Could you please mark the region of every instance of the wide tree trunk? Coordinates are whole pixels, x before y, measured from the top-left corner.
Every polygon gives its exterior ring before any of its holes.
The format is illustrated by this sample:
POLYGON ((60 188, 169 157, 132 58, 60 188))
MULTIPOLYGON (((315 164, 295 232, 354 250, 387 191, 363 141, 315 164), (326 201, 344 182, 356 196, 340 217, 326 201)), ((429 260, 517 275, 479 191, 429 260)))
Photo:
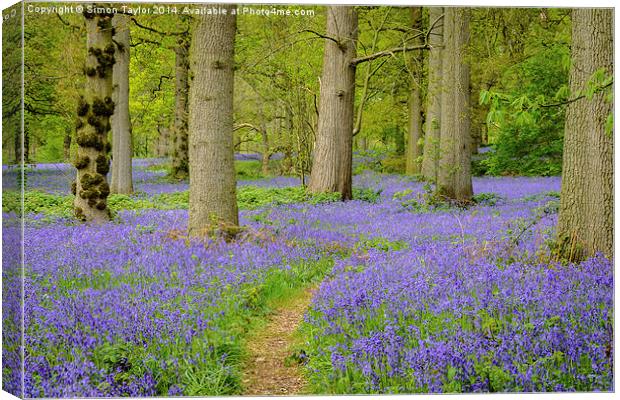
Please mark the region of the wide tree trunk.
MULTIPOLYGON (((412 64, 411 69, 414 75, 411 84, 409 100, 409 120, 408 135, 406 157, 406 173, 411 175, 420 173, 420 161, 419 159, 422 154, 422 147, 420 143, 423 136, 422 123, 422 95, 421 91, 423 80, 423 50, 418 50, 412 60, 412 64)), ((412 7, 411 11, 412 21, 412 27, 414 32, 422 32, 422 7, 412 7)), ((417 36, 412 45, 419 45, 423 44, 422 36, 417 36)))
POLYGON ((354 118, 355 78, 355 67, 350 64, 356 55, 357 25, 357 13, 354 7, 346 6, 328 6, 327 11, 327 36, 336 40, 325 40, 323 67, 321 82, 318 126, 309 189, 312 193, 331 192, 339 192, 343 200, 352 199, 352 137, 354 118))
POLYGON ((115 32, 114 40, 117 46, 115 57, 116 61, 113 67, 113 100, 115 104, 114 114, 111 118, 112 130, 112 173, 110 189, 111 193, 128 194, 133 192, 132 171, 132 133, 129 109, 129 76, 130 54, 130 39, 129 16, 119 14, 112 20, 115 32))
POLYGON ((446 8, 444 20, 444 41, 445 45, 443 61, 443 90, 441 106, 441 116, 440 155, 438 189, 440 195, 461 202, 468 202, 472 196, 470 136, 469 77, 469 67, 465 58, 465 54, 469 39, 469 10, 465 8, 446 8))
POLYGON ((428 180, 436 183, 438 179, 439 151, 442 95, 441 83, 442 79, 443 29, 444 21, 442 20, 443 8, 437 7, 429 7, 429 24, 435 24, 429 37, 431 49, 428 58, 428 83, 427 106, 424 146, 423 151, 423 159, 421 169, 422 175, 428 180))
POLYGON ((193 37, 191 64, 194 76, 190 92, 189 144, 190 182, 189 211, 189 231, 191 236, 200 236, 210 232, 219 227, 224 229, 238 225, 238 212, 236 198, 236 187, 233 145, 233 108, 234 46, 236 26, 236 15, 231 14, 234 6, 227 5, 221 7, 227 10, 226 15, 204 15, 199 18, 193 37))
MULTIPOLYGON (((614 204, 613 183, 613 132, 606 132, 605 126, 607 118, 613 111, 613 102, 605 100, 606 94, 600 91, 591 98, 587 97, 568 104, 565 125, 562 182, 558 230, 560 255, 571 260, 579 260, 600 252, 610 257, 613 255, 613 208, 614 204)), ((601 68, 609 75, 613 76, 613 10, 609 9, 573 9, 572 54, 572 64, 570 74, 570 90, 575 95, 584 91, 592 75, 601 68)))
POLYGON ((190 42, 185 38, 179 38, 175 51, 175 73, 176 77, 175 84, 175 108, 174 135, 172 159, 172 175, 177 178, 182 179, 188 176, 189 170, 188 139, 188 117, 189 71, 190 66, 189 61, 189 52, 190 42))
POLYGON ((72 188, 73 193, 76 194, 74 202, 74 211, 77 218, 82 220, 100 222, 107 221, 110 217, 107 205, 107 198, 110 192, 106 176, 109 170, 109 161, 107 154, 109 147, 107 135, 111 128, 110 123, 110 117, 114 112, 115 105, 112 99, 113 86, 112 81, 115 47, 112 38, 112 20, 113 14, 95 13, 84 13, 86 25, 88 54, 86 59, 84 71, 86 75, 84 93, 79 99, 77 112, 78 116, 76 141, 78 145, 77 157, 75 163, 77 170, 77 178, 72 188))

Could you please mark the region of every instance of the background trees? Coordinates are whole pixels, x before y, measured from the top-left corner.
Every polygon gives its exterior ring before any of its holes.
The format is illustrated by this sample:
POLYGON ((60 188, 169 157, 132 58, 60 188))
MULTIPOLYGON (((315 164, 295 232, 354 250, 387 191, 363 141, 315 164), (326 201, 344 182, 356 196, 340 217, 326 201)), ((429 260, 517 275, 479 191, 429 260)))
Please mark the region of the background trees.
POLYGON ((439 150, 441 111, 441 84, 443 64, 442 65, 443 43, 443 27, 444 23, 443 8, 435 7, 429 7, 429 39, 430 49, 428 57, 428 82, 425 132, 423 152, 423 159, 421 167, 421 172, 424 178, 432 182, 437 182, 438 176, 439 150))

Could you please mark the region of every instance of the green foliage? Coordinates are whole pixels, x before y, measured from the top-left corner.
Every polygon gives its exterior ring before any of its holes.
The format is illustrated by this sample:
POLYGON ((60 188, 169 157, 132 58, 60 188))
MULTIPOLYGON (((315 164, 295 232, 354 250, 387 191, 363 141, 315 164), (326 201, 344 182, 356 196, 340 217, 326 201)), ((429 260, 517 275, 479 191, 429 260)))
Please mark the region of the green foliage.
POLYGON ((397 251, 404 250, 409 248, 409 244, 407 242, 400 240, 395 241, 391 241, 383 237, 376 237, 368 238, 360 237, 359 241, 356 244, 355 248, 362 250, 374 249, 386 252, 397 251))
POLYGON ((561 173, 563 136, 565 109, 563 105, 549 106, 565 102, 570 94, 568 88, 568 74, 570 63, 570 26, 565 10, 544 10, 544 19, 540 10, 491 9, 479 11, 489 19, 473 27, 474 31, 479 31, 480 39, 475 41, 473 54, 477 56, 477 63, 472 72, 473 85, 479 88, 479 105, 475 106, 480 112, 475 115, 475 123, 486 126, 489 143, 494 145, 494 151, 486 154, 474 163, 474 172, 495 175, 557 175, 561 173), (547 23, 548 19, 558 20, 557 24, 547 23), (502 35, 498 41, 498 31, 502 35))
POLYGON ((395 155, 386 158, 380 162, 382 166, 380 172, 387 173, 404 173, 406 165, 406 160, 404 156, 395 155))
MULTIPOLYGON (((270 205, 277 205, 299 203, 319 204, 339 201, 341 197, 339 193, 325 193, 311 194, 303 187, 288 187, 282 188, 247 186, 237 188, 237 197, 239 209, 250 210, 270 205)), ((120 194, 110 194, 107 200, 109 208, 114 216, 121 210, 135 210, 156 209, 163 210, 188 209, 189 201, 189 191, 158 194, 150 197, 139 194, 130 195, 120 194)), ((54 218, 62 217, 71 218, 73 214, 73 196, 51 194, 39 191, 26 191, 24 197, 24 212, 39 214, 54 218)), ((3 195, 3 211, 19 213, 21 205, 21 196, 19 191, 4 190, 3 195)), ((377 202, 381 194, 371 189, 354 188, 353 193, 354 199, 369 202, 377 202)))
POLYGON ((489 192, 485 192, 481 193, 473 194, 472 200, 474 203, 484 205, 491 206, 495 206, 499 201, 503 201, 504 199, 503 197, 495 193, 489 192))

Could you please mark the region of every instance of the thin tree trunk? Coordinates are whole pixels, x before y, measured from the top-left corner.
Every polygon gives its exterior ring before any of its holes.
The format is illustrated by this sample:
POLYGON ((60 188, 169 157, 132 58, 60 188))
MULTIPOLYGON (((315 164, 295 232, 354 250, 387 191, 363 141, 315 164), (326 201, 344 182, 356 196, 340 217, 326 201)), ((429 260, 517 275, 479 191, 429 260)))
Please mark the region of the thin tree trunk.
MULTIPOLYGON (((283 108, 285 116, 285 127, 286 131, 284 135, 286 139, 285 144, 284 159, 282 164, 284 173, 284 175, 292 174, 294 172, 293 149, 293 114, 290 105, 285 103, 283 108)), ((299 153, 296 157, 300 157, 299 153)))
POLYGON ((339 192, 343 200, 352 199, 352 140, 354 109, 355 75, 355 67, 350 64, 356 55, 357 25, 357 13, 353 6, 328 6, 327 11, 327 36, 335 39, 336 42, 325 39, 325 44, 321 85, 318 127, 314 158, 309 186, 309 190, 314 193, 327 192, 339 192))
POLYGON ((119 14, 112 20, 115 31, 114 39, 117 45, 117 50, 115 54, 116 62, 113 68, 113 98, 115 105, 114 114, 111 118, 112 128, 112 162, 111 193, 128 194, 133 192, 132 171, 132 133, 129 109, 129 76, 130 54, 130 39, 129 16, 119 14))
POLYGON ((441 20, 443 12, 443 8, 437 7, 429 7, 429 23, 435 25, 429 38, 431 48, 429 56, 427 107, 424 147, 423 152, 423 159, 421 169, 422 174, 426 179, 436 183, 438 179, 438 171, 439 159, 441 110, 442 98, 441 82, 442 78, 443 30, 444 21, 441 20))
MULTIPOLYGON (((614 204, 613 179, 613 132, 606 132, 605 126, 607 117, 613 112, 613 102, 605 100, 606 93, 597 93, 591 99, 585 98, 568 105, 565 126, 561 199, 558 225, 559 251, 561 256, 576 261, 595 254, 600 251, 609 257, 613 257, 613 208, 614 204)), ((584 9, 573 9, 572 54, 572 65, 570 75, 570 85, 571 93, 579 93, 585 89, 588 81, 597 70, 604 68, 607 74, 613 75, 613 11, 609 9, 584 9)))
POLYGON ((171 133, 169 128, 165 126, 158 125, 157 128, 159 134, 158 138, 157 151, 157 157, 167 157, 172 154, 172 147, 173 143, 172 142, 171 133))
POLYGON ((236 26, 236 15, 230 14, 235 6, 221 5, 227 11, 225 15, 204 15, 199 18, 194 34, 192 54, 192 68, 194 76, 190 92, 189 145, 190 179, 189 217, 189 231, 191 236, 201 236, 217 228, 228 229, 238 225, 238 216, 233 146, 233 116, 234 46, 236 26))
POLYGON ((443 93, 441 107, 441 113, 440 158, 438 188, 440 194, 448 198, 463 202, 469 201, 472 195, 471 170, 469 90, 469 67, 466 62, 465 53, 469 39, 469 10, 465 8, 447 8, 445 12, 444 23, 445 52, 443 62, 443 93))
MULTIPOLYGON (((406 158, 406 173, 411 175, 420 173, 420 163, 419 158, 422 153, 422 148, 419 142, 423 136, 422 125, 422 103, 421 96, 423 63, 424 57, 421 49, 415 53, 411 68, 414 75, 412 79, 409 100, 409 121, 407 145, 406 158)), ((415 32, 422 32, 422 7, 411 7, 412 27, 415 32)), ((422 37, 420 36, 413 41, 412 45, 423 45, 422 37)))
POLYGON ((69 161, 71 157, 70 151, 71 147, 72 137, 72 129, 69 125, 65 130, 65 134, 63 142, 63 153, 64 159, 65 161, 69 161))
POLYGON ((188 176, 189 170, 188 139, 188 118, 189 70, 189 49, 190 43, 184 38, 180 38, 175 49, 175 70, 176 77, 175 100, 175 109, 174 132, 172 159, 172 175, 177 178, 182 179, 188 176))
POLYGON ((106 176, 109 169, 109 161, 106 154, 109 147, 107 135, 110 130, 110 117, 114 111, 112 76, 115 48, 112 38, 112 14, 85 13, 88 55, 85 64, 86 82, 84 92, 78 103, 77 141, 78 147, 77 158, 75 163, 77 170, 77 178, 72 189, 76 196, 74 202, 74 209, 76 217, 82 220, 100 222, 107 221, 110 217, 106 201, 110 191, 106 176))
POLYGON ((261 166, 261 172, 263 176, 268 176, 270 173, 269 165, 270 155, 270 148, 266 122, 264 113, 262 107, 261 107, 259 111, 260 125, 259 125, 261 136, 262 143, 261 166))

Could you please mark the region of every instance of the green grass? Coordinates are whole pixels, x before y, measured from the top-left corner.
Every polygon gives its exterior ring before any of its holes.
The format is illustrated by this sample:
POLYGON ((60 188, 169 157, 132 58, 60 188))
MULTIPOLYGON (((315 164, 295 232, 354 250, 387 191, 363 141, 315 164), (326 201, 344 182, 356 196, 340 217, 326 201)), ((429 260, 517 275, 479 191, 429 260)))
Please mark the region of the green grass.
MULTIPOLYGON (((277 205, 299 203, 319 204, 338 201, 341 196, 337 193, 329 193, 311 194, 302 187, 266 188, 251 186, 243 186, 237 189, 237 198, 239 210, 251 210, 270 205, 277 205)), ((140 194, 129 195, 113 194, 108 197, 108 205, 113 214, 117 213, 122 210, 133 210, 156 209, 163 210, 188 209, 189 199, 189 191, 160 194, 148 197, 140 194)), ((26 191, 24 197, 24 213, 36 213, 51 217, 71 217, 73 213, 73 195, 59 195, 36 191, 26 191)), ((16 191, 3 191, 3 212, 13 212, 18 213, 20 209, 20 193, 16 191)), ((376 202, 380 194, 368 189, 354 189, 354 198, 365 201, 376 202)))

